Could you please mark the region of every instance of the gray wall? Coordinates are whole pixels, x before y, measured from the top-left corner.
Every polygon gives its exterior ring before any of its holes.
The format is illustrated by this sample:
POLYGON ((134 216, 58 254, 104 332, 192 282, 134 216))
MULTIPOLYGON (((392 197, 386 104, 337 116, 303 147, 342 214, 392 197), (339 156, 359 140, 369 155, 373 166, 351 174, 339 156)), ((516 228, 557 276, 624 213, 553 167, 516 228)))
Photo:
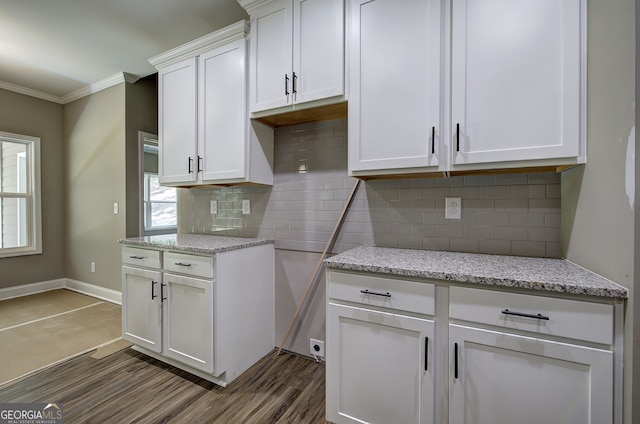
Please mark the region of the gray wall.
MULTIPOLYGON (((636 29, 634 0, 589 1, 588 74, 588 162, 585 166, 562 173, 562 254, 570 260, 627 287, 630 291, 630 300, 638 296, 634 282, 638 276, 634 275, 634 259, 640 252, 634 248, 634 232, 638 231, 635 224, 635 181, 637 170, 635 163, 635 83, 636 29)), ((640 364, 640 353, 638 347, 638 333, 637 302, 629 301, 626 310, 625 359, 625 423, 631 423, 632 398, 639 399, 637 394, 632 395, 632 374, 640 364)), ((634 385, 635 390, 640 390, 639 385, 634 385)), ((640 420, 637 414, 634 421, 640 420)))
POLYGON ((65 241, 66 250, 65 263, 66 277, 117 291, 121 291, 121 247, 116 241, 129 235, 139 236, 138 211, 138 130, 154 133, 157 129, 156 79, 151 78, 132 85, 123 83, 64 105, 65 183, 66 224, 65 241), (119 203, 119 212, 116 216, 112 210, 114 201, 119 203), (91 273, 90 262, 96 262, 96 273, 91 273))
MULTIPOLYGON (((555 257, 560 256, 560 175, 544 173, 449 178, 362 182, 332 250, 335 254, 360 245, 447 250, 486 253, 555 257), (462 197, 462 221, 444 219, 444 200, 446 196, 462 197)), ((274 187, 258 187, 206 188, 180 191, 180 232, 186 232, 253 237, 272 237, 276 239, 276 342, 283 337, 338 217, 356 180, 347 176, 347 131, 345 119, 277 129, 275 133, 274 187), (242 199, 250 199, 252 214, 242 215, 242 199), (218 215, 210 215, 210 200, 218 200, 218 215)), ((302 319, 285 348, 303 354, 308 354, 308 337, 325 339, 324 278, 322 273, 308 303, 302 311, 302 319)))
POLYGON ((64 163, 63 152, 63 106, 28 96, 0 89, 0 131, 39 137, 41 141, 42 220, 43 242, 43 254, 0 259, 0 288, 8 287, 37 282, 47 281, 65 277, 64 266, 64 227, 63 176, 64 163))

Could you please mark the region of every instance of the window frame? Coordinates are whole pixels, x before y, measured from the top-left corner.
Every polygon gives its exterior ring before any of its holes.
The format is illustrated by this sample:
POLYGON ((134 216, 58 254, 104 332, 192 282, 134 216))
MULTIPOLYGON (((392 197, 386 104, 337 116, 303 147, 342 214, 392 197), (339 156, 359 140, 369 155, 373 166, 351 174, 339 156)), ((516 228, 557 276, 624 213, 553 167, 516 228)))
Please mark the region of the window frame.
MULTIPOLYGON (((26 193, 11 193, 2 191, 2 186, 0 186, 0 206, 4 198, 25 199, 26 208, 27 210, 24 215, 27 219, 27 238, 28 242, 26 246, 6 248, 0 246, 0 258, 23 256, 39 254, 43 253, 42 238, 42 207, 41 184, 41 141, 39 137, 28 136, 0 131, 0 141, 11 143, 22 144, 26 146, 26 162, 27 172, 26 193)), ((0 158, 0 172, 2 172, 1 156, 0 158)))
MULTIPOLYGON (((176 201, 152 201, 150 197, 150 177, 159 177, 157 173, 147 172, 143 172, 143 229, 145 234, 149 233, 170 231, 177 230, 177 222, 178 194, 176 189, 176 201), (154 203, 170 203, 176 205, 176 225, 170 226, 147 226, 146 222, 152 222, 152 210, 151 205, 154 203)), ((166 188, 172 188, 171 186, 166 188)))

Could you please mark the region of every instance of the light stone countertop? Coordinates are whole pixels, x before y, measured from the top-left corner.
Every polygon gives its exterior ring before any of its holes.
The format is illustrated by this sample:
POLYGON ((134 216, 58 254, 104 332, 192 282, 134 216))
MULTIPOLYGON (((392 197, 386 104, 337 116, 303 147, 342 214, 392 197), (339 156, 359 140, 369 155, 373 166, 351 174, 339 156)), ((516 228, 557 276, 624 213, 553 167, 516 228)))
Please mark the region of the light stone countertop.
POLYGON ((167 249, 176 251, 180 251, 204 254, 214 254, 234 250, 266 244, 274 243, 274 239, 247 238, 192 234, 169 234, 167 235, 160 235, 130 238, 118 240, 118 242, 127 245, 167 249))
POLYGON ((324 260, 325 264, 328 268, 450 281, 500 287, 504 287, 612 298, 628 298, 628 289, 567 260, 436 251, 373 247, 358 247, 324 260))

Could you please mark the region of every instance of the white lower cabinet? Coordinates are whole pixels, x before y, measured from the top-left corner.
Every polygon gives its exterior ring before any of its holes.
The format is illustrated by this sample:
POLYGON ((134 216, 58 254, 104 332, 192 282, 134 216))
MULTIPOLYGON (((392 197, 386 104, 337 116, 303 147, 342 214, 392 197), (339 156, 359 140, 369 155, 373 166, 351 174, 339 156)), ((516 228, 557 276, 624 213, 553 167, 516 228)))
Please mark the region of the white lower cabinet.
POLYGON ((197 255, 181 252, 135 248, 124 246, 122 274, 123 282, 123 339, 131 341, 137 350, 220 385, 225 386, 274 348, 275 330, 274 249, 272 243, 208 255, 197 255))
POLYGON ((164 354, 168 357, 209 373, 213 373, 213 350, 214 290, 215 282, 172 274, 164 274, 163 289, 165 294, 164 321, 166 323, 163 327, 164 354))
POLYGON ((611 423, 613 415, 613 355, 611 351, 464 326, 450 325, 450 342, 449 347, 452 358, 451 373, 453 377, 450 387, 450 424, 490 423, 499 424, 517 423, 522 424, 557 423, 573 424, 596 423, 611 423))
POLYGON ((122 316, 123 338, 145 348, 155 352, 162 352, 161 338, 162 307, 160 296, 161 272, 126 266, 122 266, 122 316))
POLYGON ((327 407, 333 412, 327 419, 336 423, 408 423, 422 424, 433 423, 433 374, 430 369, 433 365, 433 353, 429 346, 434 340, 434 324, 432 320, 411 317, 342 305, 329 304, 328 327, 333 330, 328 340, 327 356, 333 358, 327 367, 327 387, 332 387, 327 393, 327 407))
POLYGON ((588 423, 609 424, 622 422, 622 304, 613 301, 559 297, 549 297, 505 291, 464 287, 455 284, 327 269, 327 326, 326 405, 328 422, 343 423, 535 424, 544 423, 583 424, 588 423))
POLYGON ((368 278, 353 274, 329 271, 328 275, 327 344, 326 392, 327 420, 336 423, 402 423, 433 424, 434 382, 434 356, 433 285, 383 278, 368 278), (409 311, 416 308, 415 298, 424 301, 417 313, 409 311))

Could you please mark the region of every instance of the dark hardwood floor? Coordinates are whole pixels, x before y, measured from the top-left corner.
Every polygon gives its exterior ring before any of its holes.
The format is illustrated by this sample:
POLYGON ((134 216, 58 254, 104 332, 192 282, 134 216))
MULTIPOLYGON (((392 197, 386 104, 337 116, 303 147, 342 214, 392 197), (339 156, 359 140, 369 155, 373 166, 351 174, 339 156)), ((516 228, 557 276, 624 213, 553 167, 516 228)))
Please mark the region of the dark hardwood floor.
POLYGON ((92 359, 89 353, 42 371, 0 390, 0 402, 62 402, 65 423, 221 423, 256 424, 285 423, 290 424, 325 423, 325 366, 311 360, 285 353, 275 357, 268 355, 228 386, 223 388, 130 349, 126 349, 102 359, 92 359))

